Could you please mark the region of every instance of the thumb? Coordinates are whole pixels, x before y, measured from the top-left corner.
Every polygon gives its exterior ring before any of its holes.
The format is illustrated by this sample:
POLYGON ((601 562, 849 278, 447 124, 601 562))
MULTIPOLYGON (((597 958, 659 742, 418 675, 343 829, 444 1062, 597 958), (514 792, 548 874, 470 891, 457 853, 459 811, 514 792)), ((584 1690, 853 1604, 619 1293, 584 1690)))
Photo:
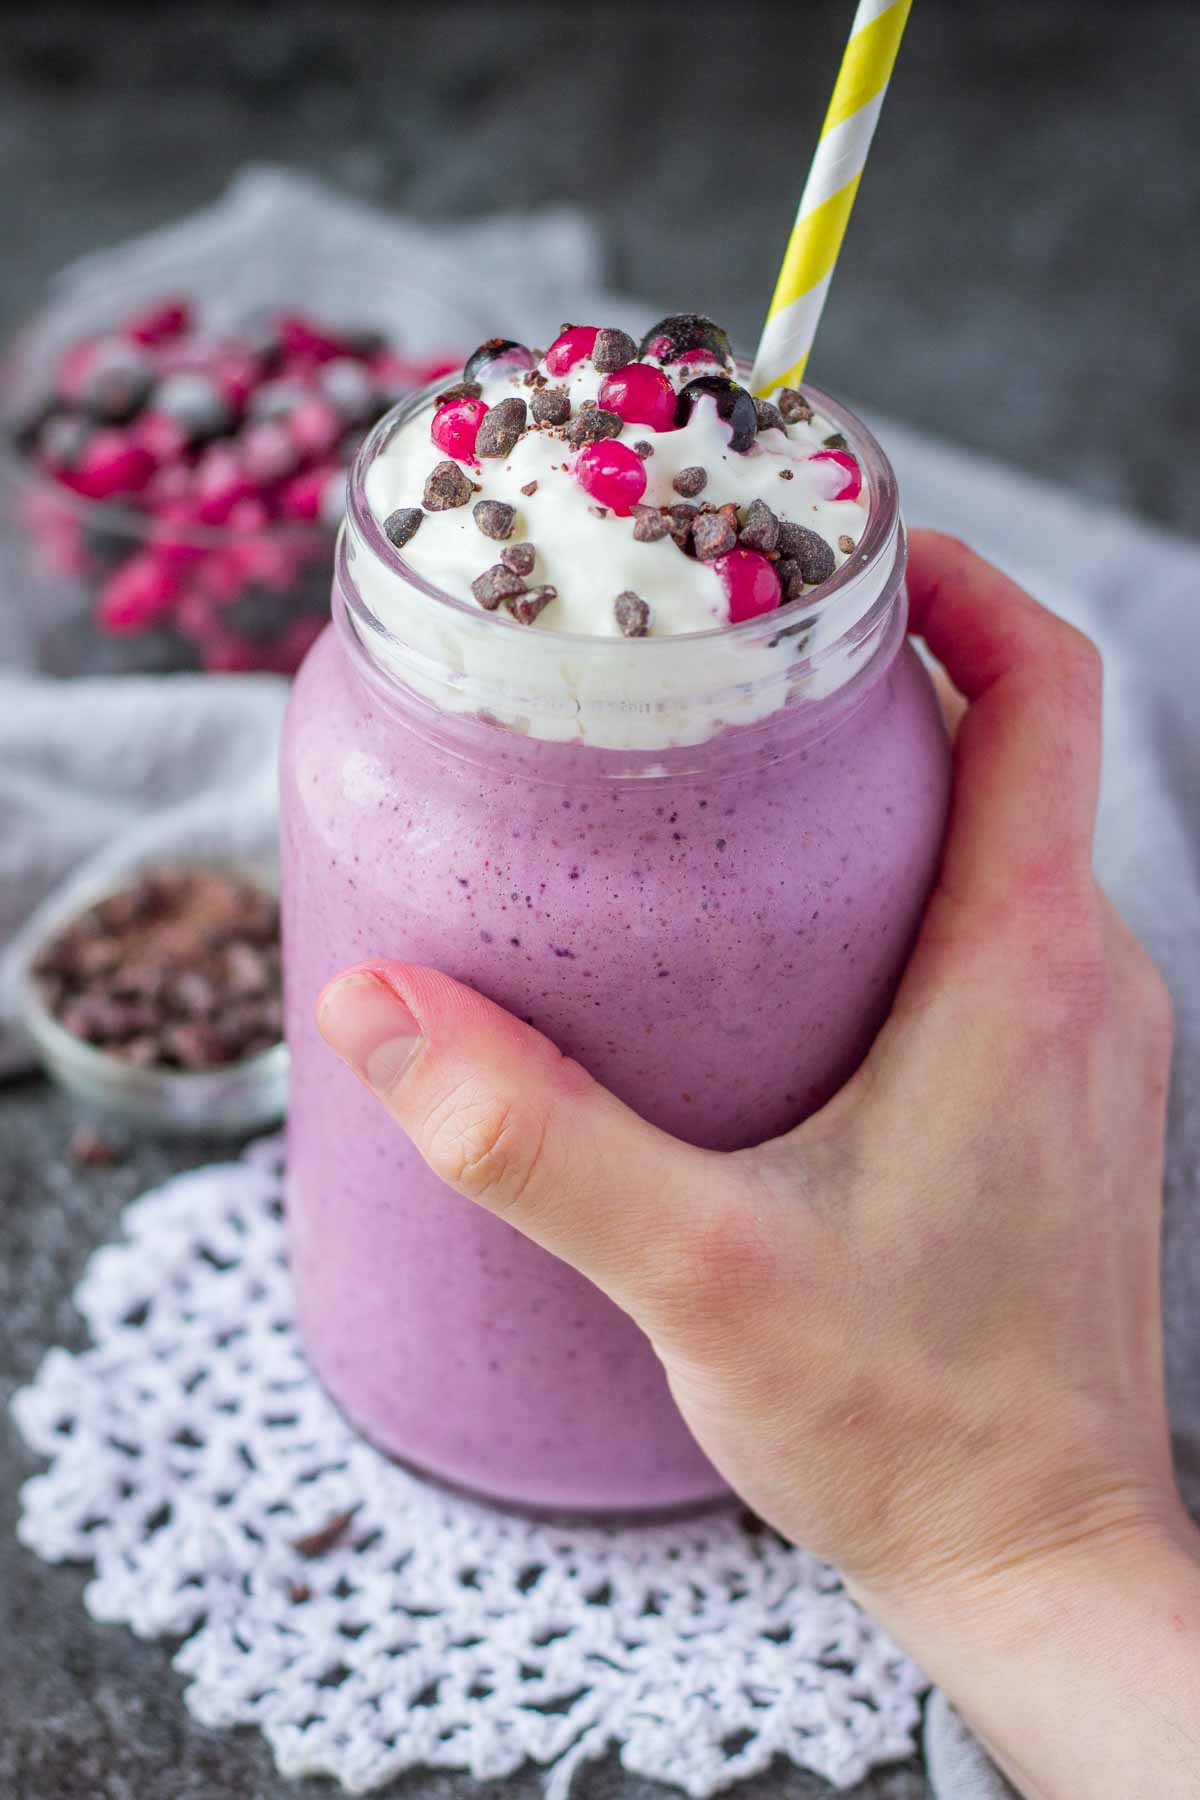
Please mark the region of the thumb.
POLYGON ((649 1291, 678 1256, 681 1224, 702 1216, 706 1201, 717 1203, 721 1157, 683 1144, 641 1120, 542 1035, 469 988, 429 968, 385 961, 361 965, 334 978, 317 1000, 317 1021, 324 1038, 381 1101, 437 1176, 575 1267, 634 1315, 644 1311, 649 1291))

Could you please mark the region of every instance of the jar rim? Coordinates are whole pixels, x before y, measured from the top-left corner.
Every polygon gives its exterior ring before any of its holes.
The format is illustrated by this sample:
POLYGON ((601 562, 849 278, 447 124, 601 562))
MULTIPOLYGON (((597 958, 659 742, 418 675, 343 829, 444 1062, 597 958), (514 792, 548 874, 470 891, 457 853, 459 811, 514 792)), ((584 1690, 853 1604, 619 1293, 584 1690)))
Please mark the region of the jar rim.
MULTIPOLYGON (((854 551, 822 586, 763 615, 689 632, 653 635, 631 641, 639 657, 669 654, 687 645, 746 642, 796 623, 802 614, 815 620, 833 603, 842 599, 872 572, 894 544, 900 527, 898 488, 892 465, 872 432, 846 407, 817 386, 803 382, 800 389, 816 410, 836 424, 865 472, 870 498, 866 524, 854 551)), ((479 606, 450 593, 419 573, 388 539, 366 496, 367 471, 392 433, 418 415, 445 385, 445 377, 401 401, 378 420, 359 447, 347 482, 347 506, 338 557, 339 569, 344 565, 344 541, 348 530, 398 580, 477 628, 482 615, 479 606)), ((367 604, 356 582, 343 584, 351 621, 385 644, 405 644, 367 604)), ((552 631, 537 634, 586 655, 588 645, 610 650, 616 640, 609 634, 552 631)), ((531 629, 499 611, 487 615, 488 629, 506 632, 528 644, 531 629)), ((857 632, 864 616, 856 615, 850 629, 857 632)), ((739 373, 748 373, 748 366, 739 360, 739 373)))

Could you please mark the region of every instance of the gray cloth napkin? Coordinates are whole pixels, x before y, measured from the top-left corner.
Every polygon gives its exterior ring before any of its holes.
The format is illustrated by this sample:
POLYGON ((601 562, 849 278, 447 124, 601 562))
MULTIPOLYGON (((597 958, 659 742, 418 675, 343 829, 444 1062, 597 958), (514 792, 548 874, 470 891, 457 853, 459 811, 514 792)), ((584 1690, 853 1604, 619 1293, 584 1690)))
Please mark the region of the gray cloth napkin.
MULTIPOLYGON (((909 521, 953 529, 1096 638, 1105 654, 1108 708, 1096 865, 1109 892, 1156 959, 1176 997, 1178 1035, 1167 1172, 1165 1287, 1168 1373, 1177 1462, 1186 1499, 1200 1513, 1200 936, 1200 546, 1076 498, 1044 482, 885 420, 876 427, 895 463, 909 521)), ((0 678, 0 948, 31 936, 31 908, 61 909, 82 880, 153 854, 197 849, 258 855, 273 836, 275 749, 284 685, 265 678, 174 678, 52 683, 14 671, 0 678)), ((408 341, 416 348, 471 344, 499 330, 536 341, 570 315, 646 319, 647 311, 602 293, 599 238, 579 214, 526 216, 517 244, 511 219, 434 232, 344 201, 307 179, 269 170, 247 172, 218 205, 129 249, 81 264, 72 281, 108 280, 125 260, 151 270, 200 240, 213 256, 275 254, 309 230, 338 245, 356 282, 367 267, 404 289, 408 341)), ((1011 1790, 939 1695, 926 1713, 926 1751, 935 1800, 1005 1800, 1011 1790)), ((11 953, 0 992, 0 1069, 19 1068, 23 1052, 11 1018, 11 953)), ((10 665, 19 654, 19 633, 11 631, 4 653, 10 665)))

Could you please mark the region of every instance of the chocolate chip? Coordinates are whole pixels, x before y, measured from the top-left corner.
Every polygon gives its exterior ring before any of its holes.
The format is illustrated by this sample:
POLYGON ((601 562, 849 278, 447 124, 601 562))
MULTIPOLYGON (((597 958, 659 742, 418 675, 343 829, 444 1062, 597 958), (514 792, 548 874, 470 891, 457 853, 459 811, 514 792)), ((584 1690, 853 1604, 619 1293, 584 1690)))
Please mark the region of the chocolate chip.
POLYGON ((509 454, 516 444, 526 426, 527 410, 525 401, 518 396, 511 396, 497 403, 486 412, 480 424, 475 441, 475 453, 481 457, 497 457, 509 454))
POLYGON ((626 590, 616 598, 614 605, 615 618, 621 633, 627 637, 646 637, 649 630, 650 610, 648 604, 634 592, 626 590))
POLYGON ((531 625, 550 602, 557 597, 557 589, 550 585, 544 585, 527 591, 516 597, 507 598, 505 604, 516 620, 523 625, 531 625))
POLYGON ((680 502, 669 507, 667 512, 668 528, 673 540, 679 549, 688 554, 693 554, 692 535, 693 524, 699 515, 699 508, 687 502, 680 502))
POLYGON ((820 585, 832 575, 836 566, 835 554, 828 542, 812 529, 784 519, 780 525, 778 548, 782 558, 797 561, 804 584, 812 586, 820 585))
POLYGON ((570 416, 571 406, 569 394, 564 387, 545 387, 534 393, 530 407, 534 422, 556 426, 564 424, 570 416))
POLYGON ((783 600, 789 600, 801 597, 804 591, 804 583, 800 561, 789 558, 781 558, 775 562, 775 571, 780 583, 783 600))
POLYGON ((691 498, 702 492, 707 483, 707 472, 702 466, 694 465, 681 469, 673 479, 672 486, 678 494, 691 498))
POLYGON ((479 604, 486 610, 495 611, 501 601, 525 592, 525 583, 522 578, 500 562, 488 569, 471 583, 472 591, 479 604))
POLYGON ((794 471, 789 468, 783 468, 778 473, 780 479, 791 481, 794 477, 794 471))
POLYGON ((843 450, 848 448, 848 442, 843 433, 832 433, 821 440, 824 446, 831 449, 843 450))
POLYGON ((462 380, 438 394, 435 400, 435 406, 439 407, 450 402, 466 399, 479 399, 483 390, 478 382, 471 380, 462 380))
POLYGON ((636 541, 644 543, 657 542, 667 536, 670 528, 668 521, 658 509, 640 504, 634 508, 635 520, 633 536, 636 541))
POLYGON ((776 402, 783 417, 788 423, 807 422, 813 418, 813 409, 805 398, 799 391, 789 387, 784 387, 779 390, 776 402))
POLYGON ((435 512, 456 508, 466 504, 474 490, 468 477, 458 464, 450 460, 445 460, 435 465, 426 482, 423 497, 424 508, 428 511, 435 512))
POLYGON ((383 524, 384 533, 395 547, 402 548, 411 540, 421 525, 424 515, 423 511, 416 507, 399 508, 387 516, 383 524))
POLYGON ((695 520, 692 529, 692 540, 696 555, 701 560, 710 560, 733 549, 737 542, 737 535, 729 522, 719 514, 703 514, 695 520))
POLYGON ((601 328, 597 333, 591 356, 592 365, 600 372, 610 372, 623 368, 637 357, 637 347, 633 339, 623 330, 612 328, 601 328))
POLYGON ((786 430, 786 421, 778 406, 770 401, 756 397, 754 402, 758 421, 759 432, 771 429, 786 430))
POLYGON ((498 500, 485 500, 475 503, 472 512, 473 518, 480 531, 486 536, 495 540, 505 540, 512 534, 515 517, 515 510, 512 505, 498 500))
POLYGON ((633 450, 642 460, 646 460, 653 456, 654 452, 654 447, 648 440, 637 440, 632 446, 633 450))
POLYGON ((594 405, 582 408, 569 425, 567 431, 568 440, 574 445, 579 445, 619 436, 624 422, 617 414, 594 405))
POLYGON ((744 523, 738 535, 738 541, 744 547, 768 555, 777 549, 780 530, 780 520, 761 499, 755 499, 747 509, 744 523))
POLYGON ((536 555, 534 544, 526 541, 505 547, 500 553, 500 560, 504 567, 519 577, 525 577, 532 573, 536 555))
POLYGON ((530 497, 537 491, 538 483, 535 479, 523 485, 520 490, 523 495, 530 497))

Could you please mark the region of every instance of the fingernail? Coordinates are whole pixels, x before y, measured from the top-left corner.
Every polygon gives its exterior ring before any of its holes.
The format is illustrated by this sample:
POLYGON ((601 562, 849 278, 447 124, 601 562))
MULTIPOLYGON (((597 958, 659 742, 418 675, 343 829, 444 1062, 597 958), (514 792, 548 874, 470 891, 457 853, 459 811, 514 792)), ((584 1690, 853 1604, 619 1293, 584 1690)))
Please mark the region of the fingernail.
POLYGON ((317 1005, 317 1025, 328 1043, 374 1091, 385 1092, 395 1084, 419 1046, 421 1033, 410 1011, 386 982, 369 970, 357 970, 334 979, 320 994, 317 1005))

